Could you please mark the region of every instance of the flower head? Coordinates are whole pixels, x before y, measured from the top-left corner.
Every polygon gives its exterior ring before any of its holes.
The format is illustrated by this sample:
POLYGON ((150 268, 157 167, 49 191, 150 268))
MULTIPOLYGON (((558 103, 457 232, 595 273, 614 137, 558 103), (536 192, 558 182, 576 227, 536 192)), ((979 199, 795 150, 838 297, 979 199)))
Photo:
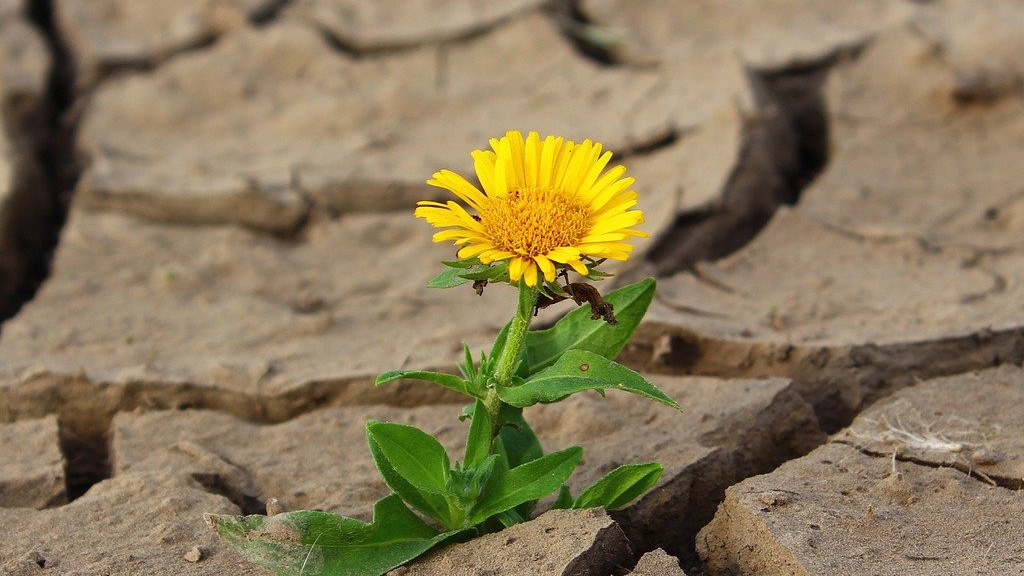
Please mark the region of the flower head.
POLYGON ((604 259, 626 260, 633 248, 627 241, 633 236, 646 237, 645 233, 631 227, 644 222, 642 211, 630 209, 637 204, 637 193, 631 188, 634 178, 623 178, 626 168, 620 165, 605 171, 612 154, 588 139, 579 144, 549 135, 542 141, 537 132, 530 132, 525 140, 519 131, 509 131, 503 138, 490 140, 491 150, 476 150, 472 154, 482 191, 457 173, 447 170, 437 171, 427 183, 450 191, 470 208, 453 201, 446 202, 420 201, 414 214, 437 228, 448 228, 433 234, 435 243, 450 240, 459 247, 459 259, 478 258, 483 265, 507 259, 509 280, 516 284, 522 277, 527 285, 537 286, 539 271, 545 281, 554 281, 558 269, 569 267, 585 277, 590 272, 586 263, 604 259))

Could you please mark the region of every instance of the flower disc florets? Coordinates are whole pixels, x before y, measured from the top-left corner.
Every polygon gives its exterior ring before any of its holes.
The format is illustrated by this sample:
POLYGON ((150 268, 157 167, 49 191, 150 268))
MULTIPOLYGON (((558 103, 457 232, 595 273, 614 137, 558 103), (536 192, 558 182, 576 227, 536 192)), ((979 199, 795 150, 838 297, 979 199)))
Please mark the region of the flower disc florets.
POLYGON ((631 227, 644 222, 642 211, 629 209, 636 205, 637 193, 630 188, 635 179, 622 177, 627 169, 620 165, 605 171, 612 154, 590 139, 578 144, 548 135, 542 142, 537 132, 530 132, 525 140, 519 131, 510 131, 503 138, 490 140, 492 150, 474 150, 475 169, 482 191, 451 170, 439 170, 427 183, 450 191, 468 205, 473 214, 457 202, 419 201, 415 214, 438 228, 448 228, 433 235, 434 242, 450 240, 460 247, 459 259, 477 258, 485 264, 508 259, 509 280, 514 283, 523 278, 528 286, 537 286, 539 269, 545 281, 553 281, 559 268, 570 267, 585 277, 590 272, 584 260, 616 259, 626 260, 633 248, 627 241, 630 237, 647 235, 631 227))

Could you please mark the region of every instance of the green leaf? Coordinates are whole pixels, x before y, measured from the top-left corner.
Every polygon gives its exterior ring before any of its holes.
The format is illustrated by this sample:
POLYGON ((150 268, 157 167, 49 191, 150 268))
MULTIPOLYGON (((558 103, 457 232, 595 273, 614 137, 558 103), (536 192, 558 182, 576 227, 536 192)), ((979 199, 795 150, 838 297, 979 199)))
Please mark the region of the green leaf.
POLYGON ((470 383, 458 376, 452 374, 415 370, 393 370, 380 374, 375 381, 375 386, 380 386, 386 383, 401 379, 412 379, 426 381, 438 384, 453 391, 470 396, 474 396, 470 383))
POLYGON ((482 401, 477 400, 473 408, 465 454, 464 467, 477 467, 486 459, 490 452, 491 444, 492 421, 488 412, 482 401))
POLYGON ((452 260, 442 261, 442 264, 450 268, 463 269, 481 265, 480 258, 474 257, 472 258, 457 260, 452 260))
POLYGON ((443 446, 432 436, 415 427, 408 425, 371 420, 366 424, 367 437, 378 446, 393 468, 412 484, 422 490, 442 492, 447 482, 450 472, 449 458, 443 446))
POLYGON ((564 485, 559 489, 559 494, 551 505, 551 509, 568 509, 572 507, 574 502, 571 492, 568 486, 564 485))
POLYGON ((501 426, 498 437, 509 467, 516 467, 541 457, 544 453, 539 440, 529 424, 522 415, 522 409, 505 404, 501 408, 499 415, 501 426))
POLYGON ((463 342, 464 358, 463 362, 459 364, 459 368, 466 382, 472 382, 476 375, 476 370, 471 350, 466 342, 463 342))
POLYGON ((601 507, 610 510, 622 507, 654 486, 660 478, 663 472, 663 466, 658 463, 642 463, 625 465, 615 469, 586 489, 579 496, 572 504, 572 508, 584 508, 601 507))
POLYGON ((508 274, 508 264, 505 260, 496 264, 484 266, 478 270, 462 271, 460 273, 461 278, 468 280, 496 280, 508 274))
MULTIPOLYGON (((496 442, 496 448, 504 457, 502 461, 505 465, 504 473, 511 467, 515 467, 537 459, 544 455, 543 449, 537 436, 523 416, 521 408, 513 407, 503 403, 499 412, 499 420, 501 424, 496 442)), ((525 518, 529 517, 535 504, 534 499, 518 505, 514 511, 520 516, 525 518)))
POLYGON ((239 552, 249 560, 282 576, 378 576, 417 557, 437 545, 463 535, 465 531, 439 532, 425 523, 409 510, 396 495, 389 495, 375 504, 373 519, 371 524, 330 513, 314 511, 300 511, 284 513, 269 517, 257 515, 251 516, 206 515, 206 519, 226 544, 239 552))
POLYGON ((500 357, 506 343, 508 334, 512 320, 506 323, 496 337, 489 356, 490 361, 493 362, 500 357))
POLYGON ((430 279, 427 283, 427 288, 437 288, 441 289, 452 288, 470 282, 459 275, 465 271, 458 268, 447 268, 430 279))
POLYGON ((551 365, 564 352, 571 349, 586 350, 610 359, 614 358, 627 343, 639 325, 654 295, 656 283, 652 277, 639 282, 620 288, 604 296, 606 301, 612 303, 618 324, 610 325, 605 321, 591 319, 590 307, 585 304, 571 311, 549 329, 529 332, 525 344, 528 373, 533 374, 551 365))
POLYGON ((679 410, 680 406, 672 399, 631 369, 607 359, 595 353, 583 350, 570 350, 563 355, 551 366, 532 376, 521 384, 516 386, 497 388, 498 395, 505 402, 513 406, 524 408, 540 402, 547 403, 558 401, 574 393, 587 390, 617 389, 637 394, 679 410))
POLYGON ((497 478, 495 482, 487 487, 487 492, 472 511, 470 517, 470 524, 479 524, 491 516, 507 511, 523 503, 541 498, 558 489, 566 481, 580 461, 583 454, 583 449, 578 446, 555 452, 514 468, 497 478))
POLYGON ((377 467, 387 485, 404 500, 417 509, 450 528, 458 527, 462 522, 452 514, 446 495, 450 474, 450 463, 446 452, 436 439, 415 427, 371 420, 365 425, 369 447, 377 467))
POLYGON ((496 517, 503 527, 507 528, 524 522, 526 520, 514 509, 507 510, 496 515, 496 517))
POLYGON ((464 523, 470 511, 479 499, 482 491, 496 469, 503 468, 499 464, 503 457, 497 454, 492 454, 483 458, 478 466, 464 466, 457 465, 455 469, 451 471, 451 478, 447 491, 452 498, 450 507, 458 510, 454 515, 462 522, 462 526, 469 527, 464 523))

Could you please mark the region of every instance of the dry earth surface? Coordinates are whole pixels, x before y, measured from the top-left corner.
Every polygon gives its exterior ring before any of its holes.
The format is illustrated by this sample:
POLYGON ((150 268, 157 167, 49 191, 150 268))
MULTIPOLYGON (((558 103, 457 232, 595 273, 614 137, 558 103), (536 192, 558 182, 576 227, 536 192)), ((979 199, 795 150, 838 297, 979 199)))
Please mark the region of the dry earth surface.
POLYGON ((548 450, 582 443, 587 450, 574 489, 622 463, 658 459, 667 471, 653 491, 619 511, 554 511, 510 530, 434 551, 396 574, 683 574, 712 576, 902 574, 1024 574, 1024 437, 1024 48, 1024 5, 1017 0, 744 0, 665 2, 650 0, 187 0, 0 0, 0 389, 0 575, 268 575, 219 543, 202 516, 314 508, 365 518, 384 492, 362 438, 367 418, 417 424, 457 451, 465 436, 457 397, 411 381, 373 389, 376 374, 394 368, 452 369, 464 339, 476 349, 487 345, 515 305, 509 289, 430 291, 422 286, 450 253, 410 211, 416 200, 443 197, 423 183, 437 169, 471 170, 469 152, 510 128, 601 140, 635 175, 650 235, 610 285, 653 274, 660 281, 654 304, 620 360, 642 371, 684 406, 682 414, 623 395, 582 395, 528 414, 548 450))

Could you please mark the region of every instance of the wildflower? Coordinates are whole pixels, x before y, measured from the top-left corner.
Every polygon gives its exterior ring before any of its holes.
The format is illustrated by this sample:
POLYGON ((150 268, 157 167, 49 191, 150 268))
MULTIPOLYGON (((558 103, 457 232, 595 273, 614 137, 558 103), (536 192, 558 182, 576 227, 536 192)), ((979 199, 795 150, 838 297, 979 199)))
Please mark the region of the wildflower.
POLYGON ((621 164, 605 171, 612 154, 588 139, 579 144, 549 135, 542 142, 537 132, 530 132, 525 140, 519 131, 509 131, 503 138, 490 140, 491 150, 474 150, 475 169, 482 191, 460 175, 450 170, 437 171, 427 183, 450 191, 469 207, 452 200, 445 202, 419 201, 415 214, 437 228, 447 228, 433 235, 434 242, 453 241, 459 248, 458 259, 476 258, 484 264, 508 260, 508 279, 515 284, 522 278, 528 286, 537 286, 539 274, 548 282, 553 282, 559 270, 569 268, 586 277, 596 262, 605 259, 626 260, 634 247, 627 241, 632 237, 647 237, 645 233, 632 227, 644 222, 642 211, 630 209, 637 204, 637 193, 631 189, 634 179, 623 176, 626 170, 621 164))

